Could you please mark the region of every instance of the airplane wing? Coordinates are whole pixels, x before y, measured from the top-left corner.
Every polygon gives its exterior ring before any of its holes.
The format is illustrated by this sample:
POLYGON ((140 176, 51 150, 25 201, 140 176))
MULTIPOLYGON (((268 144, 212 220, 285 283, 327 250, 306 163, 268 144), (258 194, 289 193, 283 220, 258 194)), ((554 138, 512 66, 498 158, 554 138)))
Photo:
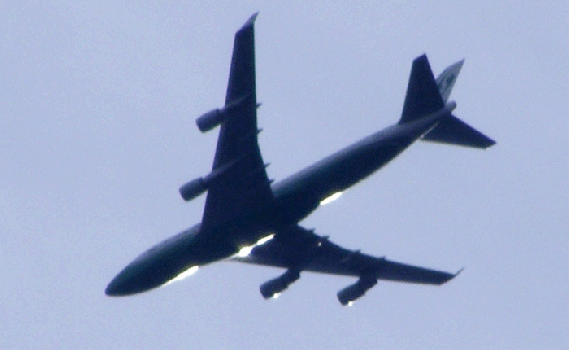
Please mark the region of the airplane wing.
POLYGON ((248 256, 243 258, 233 258, 233 260, 254 264, 322 273, 360 277, 364 276, 382 280, 424 284, 433 284, 437 285, 445 283, 457 275, 387 260, 383 257, 379 258, 341 247, 329 241, 327 237, 318 236, 311 231, 296 225, 277 233, 273 239, 254 248, 248 256))
POLYGON ((225 101, 226 106, 238 106, 229 118, 221 124, 215 157, 213 162, 212 173, 221 170, 209 187, 201 226, 207 226, 211 223, 220 223, 237 216, 246 211, 270 201, 272 197, 272 192, 260 151, 257 136, 259 132, 257 127, 256 116, 257 105, 256 98, 255 57, 254 38, 254 20, 258 14, 254 14, 235 34, 229 79, 225 101))

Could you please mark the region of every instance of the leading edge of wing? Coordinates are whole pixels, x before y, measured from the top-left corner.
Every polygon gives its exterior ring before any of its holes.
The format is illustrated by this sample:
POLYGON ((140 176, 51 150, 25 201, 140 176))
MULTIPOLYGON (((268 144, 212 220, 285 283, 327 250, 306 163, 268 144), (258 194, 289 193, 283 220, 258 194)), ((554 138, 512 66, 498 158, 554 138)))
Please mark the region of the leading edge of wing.
POLYGON ((455 274, 401 263, 388 260, 384 257, 375 257, 362 253, 358 250, 349 250, 341 247, 329 241, 327 237, 319 236, 297 225, 296 227, 287 229, 285 238, 279 237, 280 232, 271 240, 254 248, 248 256, 243 258, 233 258, 232 260, 258 265, 279 267, 288 269, 292 268, 303 271, 359 277, 367 276, 382 280, 410 283, 439 285, 449 281, 458 275, 462 269, 455 274))

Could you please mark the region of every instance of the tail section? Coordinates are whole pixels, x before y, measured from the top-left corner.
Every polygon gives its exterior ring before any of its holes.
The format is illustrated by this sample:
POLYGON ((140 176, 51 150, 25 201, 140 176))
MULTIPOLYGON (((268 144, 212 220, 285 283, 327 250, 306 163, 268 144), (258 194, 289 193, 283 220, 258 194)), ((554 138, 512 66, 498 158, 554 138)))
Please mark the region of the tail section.
POLYGON ((464 60, 462 60, 448 67, 437 77, 436 82, 438 88, 444 103, 448 100, 457 78, 464 63, 464 60))
POLYGON ((402 115, 400 119, 399 124, 410 122, 418 119, 428 114, 433 113, 443 108, 444 103, 436 83, 426 55, 423 55, 416 58, 413 62, 408 84, 407 92, 404 103, 402 115))
MULTIPOLYGON (((465 60, 460 61, 445 69, 435 80, 426 55, 422 55, 414 60, 410 76, 402 114, 399 124, 411 122, 443 108, 449 97, 465 60)), ((488 148, 496 142, 454 116, 450 114, 442 119, 430 132, 423 136, 421 140, 477 148, 488 148)))
POLYGON ((477 148, 487 148, 495 144, 496 142, 454 116, 451 115, 441 120, 441 122, 427 134, 423 136, 421 140, 453 145, 477 148))

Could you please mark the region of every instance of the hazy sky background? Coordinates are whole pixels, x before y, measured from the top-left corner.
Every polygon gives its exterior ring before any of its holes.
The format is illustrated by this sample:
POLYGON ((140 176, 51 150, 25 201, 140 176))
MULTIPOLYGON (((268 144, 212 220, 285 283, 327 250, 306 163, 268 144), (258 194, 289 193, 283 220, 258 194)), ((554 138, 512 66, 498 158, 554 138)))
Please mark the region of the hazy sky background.
POLYGON ((464 2, 346 1, 228 2, 145 1, 143 5, 125 1, 0 1, 0 349, 74 348, 78 349, 287 348, 339 349, 346 348, 427 349, 490 348, 542 349, 567 348, 569 329, 569 15, 567 1, 464 2), (498 145, 485 151, 421 143, 416 144, 381 171, 301 223, 345 247, 395 260, 450 271, 467 268, 458 278, 440 287, 381 282, 351 308, 341 307, 335 294, 356 279, 306 273, 277 300, 264 301, 258 286, 283 271, 225 262, 204 268, 189 279, 133 298, 108 298, 103 293, 108 282, 130 261, 154 244, 200 221, 205 196, 185 204, 176 189, 188 180, 209 173, 218 130, 202 135, 193 122, 198 115, 223 104, 235 31, 256 11, 257 85, 261 149, 271 177, 278 180, 399 119, 412 59, 426 52, 436 75, 454 61, 467 58, 451 98, 457 101, 456 115, 496 140, 498 145))

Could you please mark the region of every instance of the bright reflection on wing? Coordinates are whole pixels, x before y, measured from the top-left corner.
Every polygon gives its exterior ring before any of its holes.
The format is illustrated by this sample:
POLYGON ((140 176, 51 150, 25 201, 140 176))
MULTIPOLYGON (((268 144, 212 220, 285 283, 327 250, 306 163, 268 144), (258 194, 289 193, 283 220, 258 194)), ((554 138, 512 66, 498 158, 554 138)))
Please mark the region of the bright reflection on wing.
POLYGON ((262 245, 271 240, 274 238, 274 234, 270 234, 270 235, 264 237, 259 240, 255 245, 255 246, 259 246, 262 245))
POLYGON ((248 256, 251 252, 255 245, 249 245, 251 246, 246 246, 240 249, 234 256, 234 257, 243 258, 248 256))
POLYGON ((258 240, 255 244, 241 248, 236 254, 234 254, 233 258, 243 258, 247 257, 256 246, 258 246, 262 245, 271 240, 274 238, 274 234, 270 234, 270 235, 264 237, 258 240))
POLYGON ((177 276, 163 284, 162 286, 165 286, 172 283, 176 281, 180 281, 194 274, 198 271, 199 267, 199 266, 196 265, 191 267, 179 274, 177 276))
POLYGON ((320 205, 325 205, 334 201, 337 199, 341 196, 343 192, 335 192, 320 202, 320 205))

